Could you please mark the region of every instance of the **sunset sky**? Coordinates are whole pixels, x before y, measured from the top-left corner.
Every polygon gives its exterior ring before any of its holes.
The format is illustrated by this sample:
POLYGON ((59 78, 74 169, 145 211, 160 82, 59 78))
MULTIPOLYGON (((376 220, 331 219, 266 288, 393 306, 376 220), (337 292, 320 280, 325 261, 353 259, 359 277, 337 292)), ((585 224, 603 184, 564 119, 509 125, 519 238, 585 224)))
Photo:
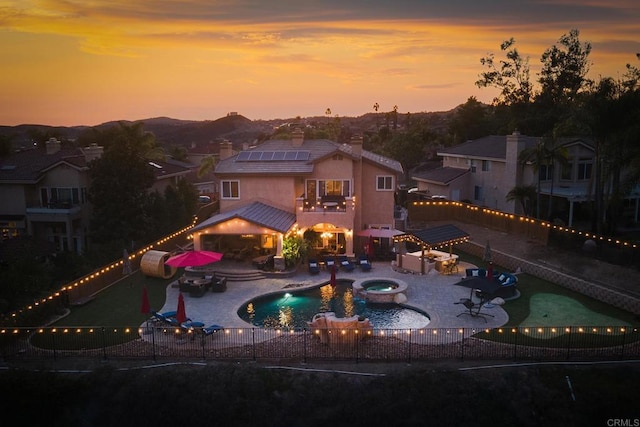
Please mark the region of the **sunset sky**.
POLYGON ((397 106, 400 113, 449 110, 472 96, 489 103, 495 94, 492 90, 476 88, 475 83, 483 69, 479 59, 491 52, 501 59, 500 42, 514 36, 519 53, 530 59, 533 80, 537 79, 541 54, 572 28, 580 29, 580 40, 593 43, 591 77, 620 75, 628 62, 640 66, 635 54, 640 51, 640 2, 636 0, 446 0, 47 0, 0 0, 0 125, 31 123, 54 125, 94 125, 113 120, 133 120, 164 116, 180 119, 214 120, 234 110, 252 120, 324 115, 328 107, 337 116, 358 116, 372 111, 376 102, 384 112, 397 106))

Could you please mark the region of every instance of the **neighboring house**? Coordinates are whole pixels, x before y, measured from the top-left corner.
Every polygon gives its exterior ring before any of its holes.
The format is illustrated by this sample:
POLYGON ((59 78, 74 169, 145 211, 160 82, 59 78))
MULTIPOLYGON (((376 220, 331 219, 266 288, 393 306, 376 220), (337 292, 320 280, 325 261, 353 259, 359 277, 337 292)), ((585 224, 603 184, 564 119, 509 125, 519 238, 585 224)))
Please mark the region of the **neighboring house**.
MULTIPOLYGON (((1 240, 25 236, 31 236, 54 243, 58 250, 82 253, 88 245, 88 235, 91 212, 91 206, 87 199, 87 191, 90 186, 89 163, 103 154, 103 147, 95 145, 82 148, 63 148, 57 139, 51 138, 45 145, 45 149, 34 148, 21 151, 0 159, 0 216, 1 240)), ((163 193, 166 186, 177 183, 178 178, 189 173, 189 168, 158 161, 150 161, 149 165, 154 171, 156 181, 152 189, 163 193)))
MULTIPOLYGON (((509 213, 522 214, 522 206, 516 201, 506 201, 506 194, 516 186, 531 185, 538 186, 538 176, 530 162, 525 165, 519 163, 518 156, 523 150, 532 148, 542 140, 538 137, 528 137, 515 132, 506 136, 489 136, 470 141, 439 151, 438 155, 442 157, 442 167, 412 177, 417 183, 418 191, 432 196, 441 195, 451 200, 460 201, 466 200, 474 204, 509 213)), ((570 227, 572 225, 576 204, 593 200, 593 179, 595 156, 595 149, 590 141, 580 138, 563 138, 560 143, 567 149, 568 161, 566 166, 556 165, 556 173, 552 173, 552 167, 542 165, 538 171, 540 175, 540 194, 559 199, 555 210, 561 210, 570 227)), ((629 199, 635 199, 637 222, 639 191, 629 194, 629 199)))
POLYGON ((302 236, 315 235, 314 249, 318 252, 341 253, 352 256, 361 250, 354 245, 354 237, 358 231, 367 228, 394 228, 394 198, 398 178, 404 172, 399 162, 362 149, 362 137, 351 138, 351 144, 341 144, 328 140, 304 140, 303 131, 295 130, 291 140, 269 140, 254 148, 233 154, 231 143, 227 141, 221 143, 220 156, 215 172, 220 181, 220 214, 207 219, 193 229, 195 248, 215 250, 227 250, 234 247, 239 250, 249 249, 252 253, 271 252, 281 257, 283 238, 289 233, 295 232, 302 236))
POLYGON ((80 253, 86 247, 90 212, 90 207, 87 201, 87 191, 89 186, 88 163, 102 154, 102 147, 92 146, 81 149, 62 149, 60 141, 52 137, 46 144, 46 149, 29 149, 18 152, 0 160, 0 226, 2 230, 2 239, 26 236, 34 236, 54 243, 58 250, 68 250, 80 253))

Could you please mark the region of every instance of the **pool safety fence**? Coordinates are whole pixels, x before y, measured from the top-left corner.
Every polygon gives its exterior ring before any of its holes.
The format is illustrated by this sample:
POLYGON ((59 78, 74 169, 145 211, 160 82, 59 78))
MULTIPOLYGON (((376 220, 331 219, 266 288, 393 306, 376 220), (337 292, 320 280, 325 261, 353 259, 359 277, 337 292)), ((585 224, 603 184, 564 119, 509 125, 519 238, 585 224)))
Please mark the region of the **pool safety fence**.
POLYGON ((280 360, 299 361, 404 362, 438 360, 512 360, 518 361, 619 360, 637 359, 640 355, 640 333, 637 327, 616 326, 570 327, 527 327, 486 329, 478 328, 436 328, 396 330, 282 329, 242 328, 222 329, 209 334, 177 328, 152 325, 140 327, 56 327, 0 329, 0 354, 4 360, 54 360, 76 358, 103 359, 182 360, 235 360, 269 361, 280 360))

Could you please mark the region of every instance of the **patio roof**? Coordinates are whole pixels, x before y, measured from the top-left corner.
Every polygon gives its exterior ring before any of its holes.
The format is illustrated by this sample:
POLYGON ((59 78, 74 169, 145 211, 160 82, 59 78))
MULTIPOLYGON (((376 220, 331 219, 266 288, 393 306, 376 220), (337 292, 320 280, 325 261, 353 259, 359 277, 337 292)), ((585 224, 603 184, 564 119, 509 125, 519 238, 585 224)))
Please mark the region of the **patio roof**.
POLYGON ((438 226, 396 236, 393 237, 394 241, 399 242, 412 242, 427 248, 434 248, 456 244, 464 242, 468 240, 470 236, 468 233, 455 226, 447 223, 446 225, 438 226))
POLYGON ((247 221, 270 229, 282 233, 289 231, 296 221, 295 214, 258 202, 254 202, 247 205, 211 217, 194 227, 193 231, 197 231, 235 218, 239 218, 247 221))

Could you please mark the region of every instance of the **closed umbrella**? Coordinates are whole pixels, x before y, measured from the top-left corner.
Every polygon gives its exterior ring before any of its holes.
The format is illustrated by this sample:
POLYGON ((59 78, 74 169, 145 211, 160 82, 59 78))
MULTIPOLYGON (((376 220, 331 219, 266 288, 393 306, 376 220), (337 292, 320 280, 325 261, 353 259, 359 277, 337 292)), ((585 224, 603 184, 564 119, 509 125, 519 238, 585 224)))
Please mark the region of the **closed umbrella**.
POLYGON ((369 238, 367 255, 372 258, 375 254, 374 240, 374 236, 370 235, 369 238))
POLYGON ((489 280, 493 280, 493 266, 492 262, 489 262, 487 272, 486 278, 489 280))
POLYGON ((172 256, 165 261, 165 264, 174 267, 189 267, 206 265, 220 261, 224 257, 222 253, 207 251, 187 251, 178 255, 172 256))
POLYGON ((483 261, 487 262, 491 262, 492 260, 492 256, 491 249, 489 241, 487 241, 483 257, 483 261))
POLYGON ((132 274, 132 267, 130 258, 128 253, 126 249, 123 249, 123 275, 128 275, 132 274))
POLYGON ((331 270, 331 274, 330 283, 332 287, 335 287, 337 283, 336 280, 336 268, 335 264, 333 264, 331 270))
POLYGON ((181 324, 187 321, 187 319, 184 300, 182 293, 179 294, 177 310, 176 319, 179 324, 181 324))
POLYGON ((143 314, 149 314, 150 312, 150 305, 147 288, 143 287, 142 297, 142 301, 140 311, 143 314))

